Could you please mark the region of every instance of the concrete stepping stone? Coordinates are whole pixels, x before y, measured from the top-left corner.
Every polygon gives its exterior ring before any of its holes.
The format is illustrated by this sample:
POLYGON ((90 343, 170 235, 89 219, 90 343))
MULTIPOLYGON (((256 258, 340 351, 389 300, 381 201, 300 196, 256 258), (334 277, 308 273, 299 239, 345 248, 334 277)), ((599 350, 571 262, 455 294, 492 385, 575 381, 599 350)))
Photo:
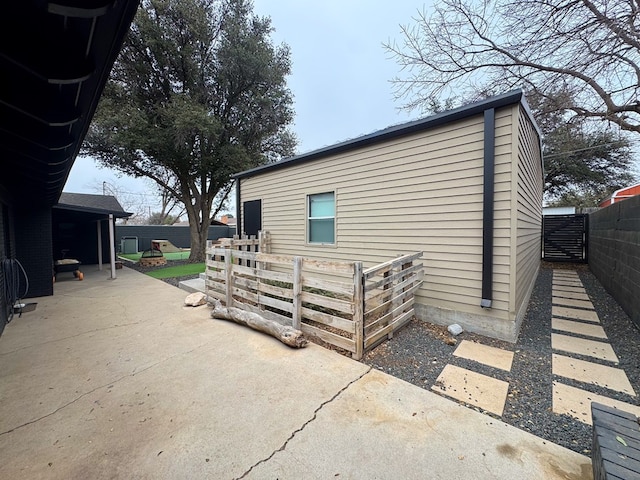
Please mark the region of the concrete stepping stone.
POLYGON ((579 275, 575 274, 560 274, 556 272, 554 272, 553 277, 553 279, 565 279, 581 281, 579 275))
POLYGON ((431 389, 442 394, 500 416, 502 415, 507 396, 509 384, 503 381, 459 367, 448 364, 444 368, 431 389))
POLYGON ((551 302, 555 305, 584 308, 593 310, 594 307, 591 301, 587 300, 579 300, 566 298, 562 297, 558 297, 554 295, 551 302))
POLYGON ((513 359, 514 352, 470 341, 463 340, 453 353, 453 355, 475 361, 501 370, 510 371, 513 359))
POLYGON ((557 277, 564 277, 579 278, 579 275, 574 271, 566 271, 554 270, 553 273, 554 278, 557 277))
POLYGON ((578 300, 590 301, 590 297, 585 293, 569 292, 561 290, 554 289, 552 291, 553 298, 554 297, 564 298, 578 300))
POLYGON ((600 323, 599 317, 595 311, 591 310, 585 310, 574 308, 558 306, 552 306, 552 316, 557 317, 565 317, 570 319, 574 319, 600 323))
POLYGON ((581 281, 562 280, 558 280, 554 279, 551 286, 555 287, 562 286, 566 287, 583 288, 583 285, 581 281))
POLYGON ((576 359, 557 354, 552 354, 552 370, 553 374, 585 383, 589 383, 635 396, 637 396, 624 370, 617 368, 576 359))
POLYGON ((580 322, 556 318, 552 318, 552 329, 596 338, 606 339, 608 338, 603 328, 599 325, 580 322))
POLYGON ((551 337, 552 349, 578 354, 612 362, 616 364, 619 363, 619 360, 609 343, 593 340, 584 339, 560 334, 552 333, 551 337))
POLYGON ((554 413, 561 414, 567 414, 580 421, 592 426, 591 407, 591 402, 597 402, 635 415, 640 417, 640 407, 599 395, 555 381, 553 383, 553 392, 552 409, 554 413))
POLYGON ((582 287, 575 287, 569 286, 557 285, 552 287, 553 292, 557 292, 576 293, 586 294, 586 290, 582 287))

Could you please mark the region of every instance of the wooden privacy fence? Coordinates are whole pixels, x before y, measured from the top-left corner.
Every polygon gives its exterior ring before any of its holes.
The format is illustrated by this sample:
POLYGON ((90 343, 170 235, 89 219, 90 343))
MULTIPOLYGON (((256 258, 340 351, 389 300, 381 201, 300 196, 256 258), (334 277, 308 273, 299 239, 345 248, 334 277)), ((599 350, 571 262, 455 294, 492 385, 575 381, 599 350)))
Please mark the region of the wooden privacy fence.
POLYGON ((422 281, 422 265, 413 265, 421 253, 403 256, 363 272, 362 262, 325 261, 297 256, 288 256, 241 250, 248 245, 258 244, 260 239, 253 239, 253 244, 248 243, 250 239, 228 240, 223 246, 211 244, 207 250, 206 281, 207 294, 222 301, 226 306, 240 308, 260 315, 270 320, 299 329, 306 335, 349 352, 356 359, 360 359, 364 353, 406 323, 413 314, 413 295, 422 281))

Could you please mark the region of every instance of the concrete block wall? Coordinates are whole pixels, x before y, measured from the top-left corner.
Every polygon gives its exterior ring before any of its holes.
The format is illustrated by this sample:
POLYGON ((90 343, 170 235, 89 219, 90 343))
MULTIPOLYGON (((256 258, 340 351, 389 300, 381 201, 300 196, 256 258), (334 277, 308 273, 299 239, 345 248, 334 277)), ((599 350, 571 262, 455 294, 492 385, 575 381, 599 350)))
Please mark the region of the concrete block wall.
POLYGON ((636 325, 640 328, 640 195, 611 205, 589 215, 589 265, 590 269, 604 287, 616 300, 636 325))

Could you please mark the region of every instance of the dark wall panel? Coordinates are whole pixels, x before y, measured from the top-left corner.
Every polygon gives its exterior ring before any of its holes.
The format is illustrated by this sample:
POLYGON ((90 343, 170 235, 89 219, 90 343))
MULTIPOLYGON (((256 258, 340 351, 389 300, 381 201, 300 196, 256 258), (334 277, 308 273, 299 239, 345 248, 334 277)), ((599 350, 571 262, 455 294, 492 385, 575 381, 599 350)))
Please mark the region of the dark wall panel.
MULTIPOLYGON (((53 254, 54 260, 65 258, 71 258, 79 260, 84 265, 98 263, 98 244, 97 216, 84 213, 59 210, 53 209, 53 254)), ((109 239, 108 218, 100 220, 101 225, 102 251, 102 262, 109 262, 109 239)), ((116 238, 116 245, 120 240, 116 238)))
POLYGON ((15 257, 22 265, 27 275, 29 285, 27 298, 51 295, 53 294, 53 266, 52 243, 52 214, 50 206, 29 210, 16 209, 14 222, 15 226, 15 257))
POLYGON ((258 232, 262 229, 262 214, 261 199, 249 201, 243 203, 244 223, 244 233, 249 236, 253 235, 258 236, 258 232))
POLYGON ((1 335, 7 322, 10 311, 10 305, 5 296, 5 274, 3 266, 5 260, 11 257, 9 237, 10 230, 9 225, 9 206, 0 200, 0 335, 1 335))

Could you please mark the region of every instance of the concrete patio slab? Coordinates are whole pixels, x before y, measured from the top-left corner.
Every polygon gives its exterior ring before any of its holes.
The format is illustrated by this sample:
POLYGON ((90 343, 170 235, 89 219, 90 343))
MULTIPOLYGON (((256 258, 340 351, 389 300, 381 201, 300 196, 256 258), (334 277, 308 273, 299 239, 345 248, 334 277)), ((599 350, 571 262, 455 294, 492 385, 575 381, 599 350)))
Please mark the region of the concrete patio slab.
POLYGON ((452 355, 475 361, 501 370, 510 371, 513 360, 514 352, 486 345, 480 343, 463 340, 454 351, 452 355))
POLYGON ((590 300, 582 300, 563 297, 553 295, 552 300, 553 305, 556 305, 568 307, 577 307, 587 309, 594 310, 594 306, 590 300))
POLYGON ((592 310, 585 310, 567 307, 556 306, 552 306, 552 315, 555 317, 565 317, 571 319, 575 319, 599 323, 600 321, 598 316, 596 312, 592 310))
POLYGON ((552 333, 551 337, 552 347, 555 350, 559 350, 571 353, 574 353, 599 359, 612 362, 616 364, 619 363, 619 360, 609 343, 598 341, 579 338, 560 334, 552 333))
POLYGON ((245 464, 274 450, 294 430, 309 419, 318 406, 368 370, 364 364, 346 361, 338 354, 314 345, 304 350, 291 349, 272 338, 228 322, 209 319, 209 307, 183 308, 184 291, 129 270, 116 280, 104 280, 97 292, 86 279, 58 296, 37 299, 40 318, 26 316, 9 325, 2 338, 0 356, 7 367, 0 375, 3 393, 0 402, 3 414, 0 420, 0 449, 9 459, 0 466, 0 478, 132 478, 195 478, 210 475, 214 478, 231 478, 242 473, 245 464), (296 399, 284 416, 277 406, 282 398, 296 399), (303 370, 291 364, 305 364, 303 370))
POLYGON ((506 382, 456 366, 450 364, 446 365, 434 384, 431 388, 448 396, 464 402, 500 416, 503 411, 509 386, 506 382))
POLYGON ((585 293, 568 292, 560 290, 553 288, 552 293, 553 297, 565 298, 570 299, 589 301, 591 301, 590 297, 585 293))
POLYGON ((603 328, 599 325, 556 318, 552 318, 552 329, 596 338, 607 339, 607 336, 603 328))
POLYGON ((592 425, 591 408, 591 402, 597 402, 635 415, 640 417, 640 407, 599 395, 577 388, 566 385, 560 382, 553 382, 553 412, 559 414, 567 414, 576 419, 589 425, 592 425))
POLYGON ((576 359, 556 354, 552 354, 552 368, 553 374, 572 379, 585 383, 589 383, 635 396, 636 394, 624 370, 617 368, 576 359))
POLYGON ((272 458, 255 466, 245 478, 253 480, 274 479, 438 479, 446 480, 493 479, 591 479, 591 463, 572 451, 570 456, 560 455, 546 442, 532 436, 521 436, 514 428, 427 391, 413 388, 408 384, 373 370, 317 413, 316 420, 294 436, 281 451, 276 452, 272 458), (403 450, 396 450, 393 445, 404 445, 403 450))
POLYGON ((0 339, 0 452, 0 477, 14 480, 65 479, 100 479, 275 478, 267 472, 277 472, 280 479, 331 478, 343 471, 341 478, 424 478, 426 472, 436 472, 430 478, 582 478, 590 478, 590 459, 400 380, 315 344, 300 350, 290 349, 271 337, 232 323, 209 318, 210 307, 182 307, 187 292, 124 267, 114 281, 86 266, 84 282, 62 280, 55 285, 55 296, 36 299, 38 309, 10 322, 0 339))

